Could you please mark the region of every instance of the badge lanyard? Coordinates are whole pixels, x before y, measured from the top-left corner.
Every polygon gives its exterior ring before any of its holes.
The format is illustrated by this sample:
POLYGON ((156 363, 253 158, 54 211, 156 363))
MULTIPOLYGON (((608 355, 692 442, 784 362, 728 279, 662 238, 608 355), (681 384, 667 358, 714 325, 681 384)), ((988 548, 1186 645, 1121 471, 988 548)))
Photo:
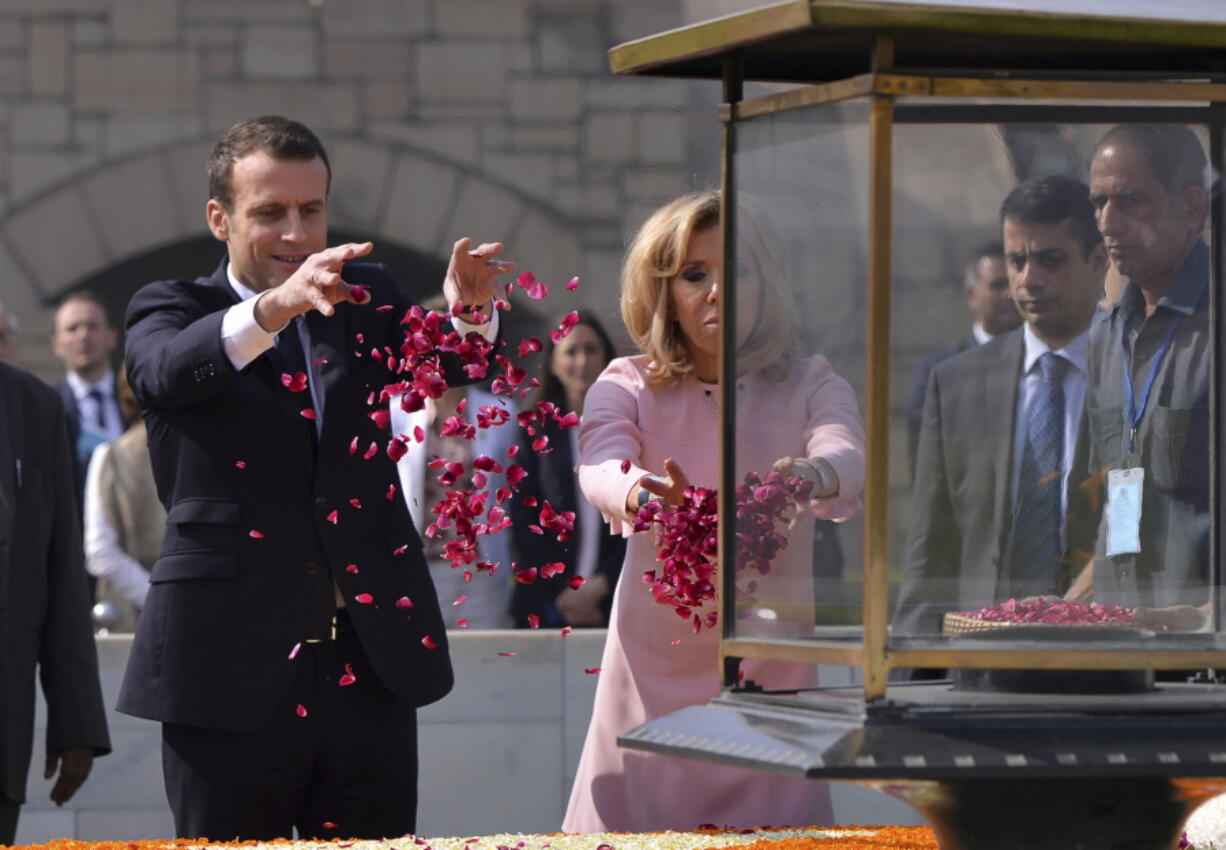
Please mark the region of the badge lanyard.
POLYGON ((1122 346, 1125 358, 1122 379, 1126 402, 1126 423, 1129 427, 1128 442, 1128 454, 1135 458, 1135 443, 1138 426, 1147 406, 1150 394, 1159 368, 1175 333, 1183 318, 1180 314, 1171 324, 1164 336, 1153 358, 1138 402, 1134 395, 1131 374, 1131 352, 1128 340, 1128 328, 1123 329, 1122 346))

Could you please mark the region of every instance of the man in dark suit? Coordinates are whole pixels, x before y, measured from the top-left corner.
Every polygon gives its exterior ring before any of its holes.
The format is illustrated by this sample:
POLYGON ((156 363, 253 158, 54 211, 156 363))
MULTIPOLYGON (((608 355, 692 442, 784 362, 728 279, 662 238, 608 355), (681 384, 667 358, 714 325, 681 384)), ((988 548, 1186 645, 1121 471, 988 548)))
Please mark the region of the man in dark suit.
MULTIPOLYGON (((387 369, 385 349, 399 355, 409 303, 386 267, 350 262, 371 251, 371 243, 327 246, 328 159, 320 141, 302 124, 272 115, 239 123, 221 137, 209 158, 208 225, 228 251, 214 274, 191 281, 159 281, 140 290, 129 305, 126 356, 129 378, 147 422, 154 475, 169 520, 120 695, 119 710, 163 722, 164 777, 179 836, 258 839, 281 837, 385 837, 413 831, 416 811, 416 708, 445 696, 453 680, 441 614, 408 510, 395 491, 396 468, 383 450, 365 456, 371 442, 381 449, 392 435, 369 415, 387 409, 378 392, 396 376, 387 369)), ((503 246, 457 241, 443 287, 449 302, 475 323, 453 321, 459 330, 495 335, 494 277, 515 267, 493 259, 503 246)), ((468 380, 456 358, 448 363, 448 382, 468 380)))
POLYGON ((66 435, 64 410, 54 391, 26 372, 0 362, 0 587, 0 684, 4 708, 0 712, 0 844, 13 844, 20 805, 24 800, 33 743, 36 665, 48 711, 45 776, 60 774, 50 796, 59 805, 68 800, 88 776, 94 757, 110 751, 98 674, 72 477, 72 455, 66 435))
POLYGON ((895 628, 902 635, 936 635, 945 612, 972 610, 1003 599, 1064 591, 1069 579, 1063 563, 1063 518, 1068 506, 1067 481, 1086 389, 1088 332, 1101 292, 1107 261, 1084 183, 1055 176, 1029 180, 1015 189, 1002 204, 1001 220, 1010 291, 1025 326, 941 363, 933 372, 926 396, 906 561, 895 628))
POLYGON ((930 374, 937 365, 960 353, 1019 327, 1022 320, 1016 309, 1010 294, 1001 243, 994 240, 980 245, 965 266, 963 281, 963 294, 973 319, 971 330, 953 344, 924 358, 916 369, 908 399, 908 444, 913 472, 916 463, 919 434, 923 415, 925 396, 930 374))
POLYGON ((66 375, 56 386, 68 416, 70 437, 77 452, 78 502, 83 494, 85 472, 94 449, 103 442, 115 439, 122 434, 129 424, 119 407, 115 374, 111 360, 119 339, 102 301, 92 292, 81 290, 69 294, 61 302, 53 317, 52 349, 65 367, 66 375))

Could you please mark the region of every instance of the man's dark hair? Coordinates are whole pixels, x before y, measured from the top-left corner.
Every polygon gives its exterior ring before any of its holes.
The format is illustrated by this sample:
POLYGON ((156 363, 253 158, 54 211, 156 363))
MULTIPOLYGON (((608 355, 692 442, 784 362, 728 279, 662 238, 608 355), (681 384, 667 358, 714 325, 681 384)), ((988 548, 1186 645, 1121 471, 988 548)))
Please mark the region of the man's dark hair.
POLYGON ((1126 147, 1141 155, 1148 165, 1154 177, 1171 196, 1189 187, 1207 188, 1207 161, 1203 147, 1194 132, 1184 125, 1160 125, 1126 124, 1114 127, 1101 138, 1095 148, 1091 160, 1106 146, 1115 145, 1126 147))
POLYGON ((227 212, 232 211, 233 195, 230 179, 234 163, 243 157, 257 151, 262 151, 277 160, 310 160, 319 157, 327 169, 329 189, 331 177, 330 163, 326 151, 317 136, 303 124, 281 116, 269 115, 249 119, 234 125, 215 143, 207 162, 208 190, 210 199, 217 200, 227 212))
POLYGON ((1070 230, 1080 246, 1083 258, 1088 258, 1095 248, 1103 242, 1096 223, 1094 206, 1089 199, 1089 189, 1083 182, 1061 175, 1049 175, 1026 180, 1010 192, 1002 204, 1000 213, 1002 224, 1007 219, 1022 224, 1056 225, 1066 221, 1070 222, 1070 230))
POLYGON ((110 311, 106 302, 94 291, 84 288, 71 290, 56 301, 56 307, 57 311, 67 303, 75 301, 81 301, 94 304, 101 310, 105 322, 108 327, 114 328, 115 326, 111 319, 110 311))
POLYGON ((998 240, 989 240, 979 244, 974 252, 968 255, 964 268, 963 286, 969 290, 978 285, 980 272, 979 267, 980 261, 985 258, 1003 258, 1004 254, 1003 244, 998 240))

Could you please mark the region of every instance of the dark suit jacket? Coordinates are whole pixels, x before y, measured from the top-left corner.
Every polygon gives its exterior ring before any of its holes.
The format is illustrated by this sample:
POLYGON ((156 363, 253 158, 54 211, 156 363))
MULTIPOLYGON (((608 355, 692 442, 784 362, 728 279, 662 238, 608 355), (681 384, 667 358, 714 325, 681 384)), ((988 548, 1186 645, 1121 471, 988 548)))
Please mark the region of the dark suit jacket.
MULTIPOLYGON (((567 586, 577 567, 579 540, 578 534, 561 543, 550 531, 540 535, 533 533, 528 526, 539 523, 539 508, 522 505, 523 498, 535 497, 539 503, 548 500, 554 509, 577 511, 580 498, 575 471, 577 460, 573 455, 569 433, 552 422, 544 432, 549 436, 552 452, 541 455, 531 449, 531 442, 536 438, 522 431, 520 435, 520 450, 516 458, 528 474, 520 486, 519 496, 511 502, 512 531, 521 568, 536 567, 559 561, 566 564, 566 573, 547 579, 537 579, 531 586, 516 582, 513 593, 511 614, 516 627, 525 627, 528 614, 538 614, 544 626, 564 625, 554 605, 554 600, 567 586)), ((609 592, 601 604, 607 622, 611 610, 613 594, 625 555, 625 537, 609 533, 604 523, 598 521, 599 546, 596 570, 608 580, 609 592)), ((581 523, 577 514, 576 527, 581 523)))
POLYGON ((1024 355, 1023 330, 1015 330, 949 359, 934 368, 927 391, 919 443, 908 543, 895 627, 898 634, 939 634, 941 616, 946 612, 974 610, 1002 599, 997 582, 1011 528, 1012 498, 1010 483, 1018 386, 1024 355))
POLYGON ((63 406, 54 391, 31 375, 0 362, 0 588, 0 716, 0 797, 23 803, 33 743, 36 664, 48 710, 47 753, 58 753, 69 748, 91 748, 99 755, 111 750, 100 689, 75 498, 72 483, 72 452, 68 443, 63 406))
MULTIPOLYGON (((420 706, 442 698, 453 685, 446 633, 419 539, 402 498, 388 490, 397 481, 396 468, 382 450, 368 461, 350 443, 385 445, 391 434, 375 426, 367 399, 393 378, 382 360, 370 357, 371 348, 399 347, 408 301, 384 266, 347 264, 345 280, 369 286, 372 301, 364 305, 340 304, 331 319, 313 311, 307 317, 312 343, 309 360, 321 360, 325 412, 316 451, 300 413, 310 400, 282 386, 275 352, 266 352, 237 372, 221 346, 221 317, 238 299, 227 281, 225 260, 210 278, 152 283, 138 292, 128 307, 126 353, 129 379, 142 406, 159 497, 168 511, 166 538, 150 575, 151 588, 138 627, 118 706, 120 711, 160 721, 221 729, 253 729, 265 721, 288 688, 294 667, 290 651, 309 634, 312 603, 334 575, 346 600, 357 635, 380 681, 407 706, 420 706), (374 596, 368 605, 354 601, 359 593, 374 596), (396 608, 402 596, 412 601, 412 608, 396 608)), ((453 358, 446 377, 455 385, 468 382, 453 358)))
POLYGON ((908 399, 908 447, 913 479, 918 456, 918 443, 924 411, 925 399, 931 373, 937 365, 979 344, 971 332, 953 345, 934 353, 923 359, 916 369, 908 399))

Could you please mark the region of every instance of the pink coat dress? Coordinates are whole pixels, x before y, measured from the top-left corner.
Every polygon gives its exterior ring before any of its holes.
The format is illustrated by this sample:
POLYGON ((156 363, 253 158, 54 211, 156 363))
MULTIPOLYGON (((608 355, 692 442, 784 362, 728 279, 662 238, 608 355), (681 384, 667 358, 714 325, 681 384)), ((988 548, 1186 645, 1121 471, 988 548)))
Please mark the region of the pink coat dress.
MULTIPOLYGON (((684 830, 708 823, 738 827, 830 823, 830 793, 823 783, 617 747, 616 736, 651 719, 695 704, 703 704, 719 694, 718 629, 704 629, 698 634, 668 606, 655 602, 641 574, 657 566, 654 533, 633 533, 623 509, 631 488, 645 473, 662 474, 665 458, 675 458, 695 486, 717 487, 719 453, 714 395, 719 389, 690 378, 662 387, 647 383, 646 356, 614 359, 586 396, 580 439, 579 481, 586 498, 601 511, 613 531, 629 537, 625 563, 616 592, 591 720, 562 829, 567 832, 684 830), (620 469, 625 458, 632 464, 626 473, 620 469)), ((765 473, 779 456, 824 457, 839 475, 840 496, 823 503, 814 513, 831 520, 849 517, 861 507, 858 497, 863 485, 863 428, 853 390, 820 355, 794 363, 783 382, 771 382, 760 374, 744 375, 738 384, 738 467, 765 473), (763 411, 763 416, 747 416, 746 411, 763 411)), ((771 569, 792 594, 805 587, 811 600, 812 524, 801 522, 771 569)), ((742 664, 745 676, 769 688, 816 685, 814 666, 748 659, 742 664)))

